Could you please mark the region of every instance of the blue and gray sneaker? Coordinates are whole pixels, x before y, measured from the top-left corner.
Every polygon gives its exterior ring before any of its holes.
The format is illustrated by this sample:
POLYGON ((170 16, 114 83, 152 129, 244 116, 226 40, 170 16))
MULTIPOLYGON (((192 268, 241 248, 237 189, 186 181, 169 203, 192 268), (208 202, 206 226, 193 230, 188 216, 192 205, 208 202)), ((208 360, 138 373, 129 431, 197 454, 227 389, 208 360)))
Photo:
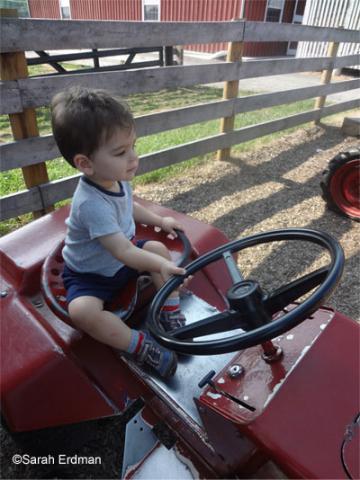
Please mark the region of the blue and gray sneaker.
POLYGON ((164 329, 165 332, 169 332, 178 328, 185 326, 186 320, 185 316, 181 312, 180 308, 173 310, 162 310, 160 314, 160 323, 164 329))
POLYGON ((140 365, 146 364, 151 367, 161 376, 165 378, 171 377, 175 374, 177 367, 177 357, 175 353, 161 346, 151 337, 149 333, 145 331, 146 332, 140 332, 145 336, 138 352, 133 355, 133 359, 140 365))

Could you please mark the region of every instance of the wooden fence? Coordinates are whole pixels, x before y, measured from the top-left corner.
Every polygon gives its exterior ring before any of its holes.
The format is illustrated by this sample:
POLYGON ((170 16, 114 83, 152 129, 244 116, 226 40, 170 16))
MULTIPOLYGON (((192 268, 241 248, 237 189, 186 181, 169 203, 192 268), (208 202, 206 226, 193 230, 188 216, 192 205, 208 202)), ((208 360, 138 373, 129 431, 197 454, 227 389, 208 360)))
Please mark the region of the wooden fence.
MULTIPOLYGON (((0 114, 9 114, 12 123, 28 124, 27 115, 37 107, 47 106, 55 93, 76 83, 90 87, 100 87, 124 96, 135 93, 145 93, 169 88, 186 87, 225 81, 224 100, 160 112, 136 118, 137 136, 145 136, 213 119, 222 119, 222 126, 219 134, 142 156, 140 160, 139 174, 144 173, 214 151, 228 152, 230 146, 311 121, 319 121, 321 117, 354 108, 359 104, 357 99, 326 106, 324 104, 327 95, 360 87, 357 79, 330 84, 332 70, 357 63, 357 55, 336 57, 336 45, 340 42, 359 42, 358 31, 287 24, 274 25, 261 22, 234 21, 230 22, 165 23, 153 22, 78 21, 1 18, 1 56, 3 68, 0 90, 2 98, 0 114), (14 67, 24 55, 25 50, 52 50, 82 48, 128 48, 223 42, 229 42, 230 49, 238 54, 228 56, 228 62, 212 64, 149 68, 144 70, 70 74, 36 78, 28 78, 25 72, 14 67), (289 58, 241 61, 242 42, 269 41, 322 41, 331 42, 328 56, 302 59, 289 58), (324 70, 323 83, 316 86, 237 98, 238 82, 243 78, 324 70), (234 130, 231 121, 237 114, 309 98, 318 98, 314 109, 287 117, 234 130)), ((1 221, 29 212, 44 212, 56 202, 71 197, 78 181, 79 175, 52 182, 47 181, 44 162, 60 156, 52 135, 38 136, 35 129, 22 128, 20 135, 13 129, 15 141, 0 145, 1 172, 21 167, 27 174, 37 167, 42 167, 42 174, 30 176, 26 190, 1 198, 1 221)))

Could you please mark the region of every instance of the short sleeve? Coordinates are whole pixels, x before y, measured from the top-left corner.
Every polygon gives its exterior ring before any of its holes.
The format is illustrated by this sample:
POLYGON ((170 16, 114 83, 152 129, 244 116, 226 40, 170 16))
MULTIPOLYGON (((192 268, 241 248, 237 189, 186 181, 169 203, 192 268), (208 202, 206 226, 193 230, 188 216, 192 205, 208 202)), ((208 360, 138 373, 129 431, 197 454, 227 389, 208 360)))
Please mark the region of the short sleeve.
POLYGON ((114 207, 109 203, 105 202, 93 202, 85 201, 79 208, 79 218, 82 225, 88 232, 90 239, 94 239, 103 236, 121 232, 114 207))

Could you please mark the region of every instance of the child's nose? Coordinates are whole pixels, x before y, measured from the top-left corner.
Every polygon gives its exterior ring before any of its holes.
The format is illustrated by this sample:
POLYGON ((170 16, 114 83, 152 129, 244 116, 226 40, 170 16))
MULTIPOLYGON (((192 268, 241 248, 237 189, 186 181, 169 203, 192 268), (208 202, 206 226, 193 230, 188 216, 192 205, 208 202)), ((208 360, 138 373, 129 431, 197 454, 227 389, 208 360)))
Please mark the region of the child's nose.
POLYGON ((131 157, 131 161, 136 161, 138 160, 138 156, 135 150, 133 149, 131 152, 130 159, 131 157))

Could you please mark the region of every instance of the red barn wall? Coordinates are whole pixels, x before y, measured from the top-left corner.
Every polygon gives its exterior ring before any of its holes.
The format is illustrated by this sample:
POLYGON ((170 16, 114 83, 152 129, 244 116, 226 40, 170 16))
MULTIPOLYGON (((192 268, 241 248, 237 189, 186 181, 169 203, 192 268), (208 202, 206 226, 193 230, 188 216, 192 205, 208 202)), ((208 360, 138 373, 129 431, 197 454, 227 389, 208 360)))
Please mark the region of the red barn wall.
POLYGON ((70 0, 71 15, 73 19, 121 20, 137 21, 141 21, 141 0, 116 0, 118 1, 110 0, 70 0))
MULTIPOLYGON (((224 21, 231 20, 235 18, 239 18, 241 9, 241 1, 237 0, 162 0, 161 5, 161 21, 224 21)), ((185 48, 201 52, 205 52, 209 53, 227 49, 227 43, 222 42, 213 44, 185 45, 185 48)))
MULTIPOLYGON (((161 0, 161 21, 228 21, 240 17, 242 10, 244 19, 251 21, 264 21, 266 8, 267 0, 161 0), (244 9, 241 5, 245 2, 244 9)), ((74 19, 117 20, 142 21, 142 0, 70 0, 71 17, 74 19)), ((267 56, 286 55, 287 42, 250 42, 245 44, 244 51, 244 56, 267 56)), ((59 0, 28 0, 31 18, 60 18, 59 0)), ((185 45, 185 48, 201 52, 212 53, 227 49, 227 43, 220 42, 206 45, 185 45)), ((291 24, 296 0, 286 0, 282 21, 291 24)), ((306 0, 300 0, 304 5, 306 0)))
POLYGON ((29 11, 30 13, 30 17, 35 18, 45 18, 60 19, 60 13, 59 0, 28 0, 29 11))
MULTIPOLYGON (((287 42, 256 42, 252 43, 245 43, 244 56, 256 57, 263 56, 271 56, 286 55, 287 49, 287 42)), ((255 1, 247 0, 245 5, 244 14, 244 19, 251 21, 264 21, 267 2, 266 0, 257 0, 255 1)), ((285 2, 282 23, 291 23, 296 2, 296 0, 286 0, 285 2)))

